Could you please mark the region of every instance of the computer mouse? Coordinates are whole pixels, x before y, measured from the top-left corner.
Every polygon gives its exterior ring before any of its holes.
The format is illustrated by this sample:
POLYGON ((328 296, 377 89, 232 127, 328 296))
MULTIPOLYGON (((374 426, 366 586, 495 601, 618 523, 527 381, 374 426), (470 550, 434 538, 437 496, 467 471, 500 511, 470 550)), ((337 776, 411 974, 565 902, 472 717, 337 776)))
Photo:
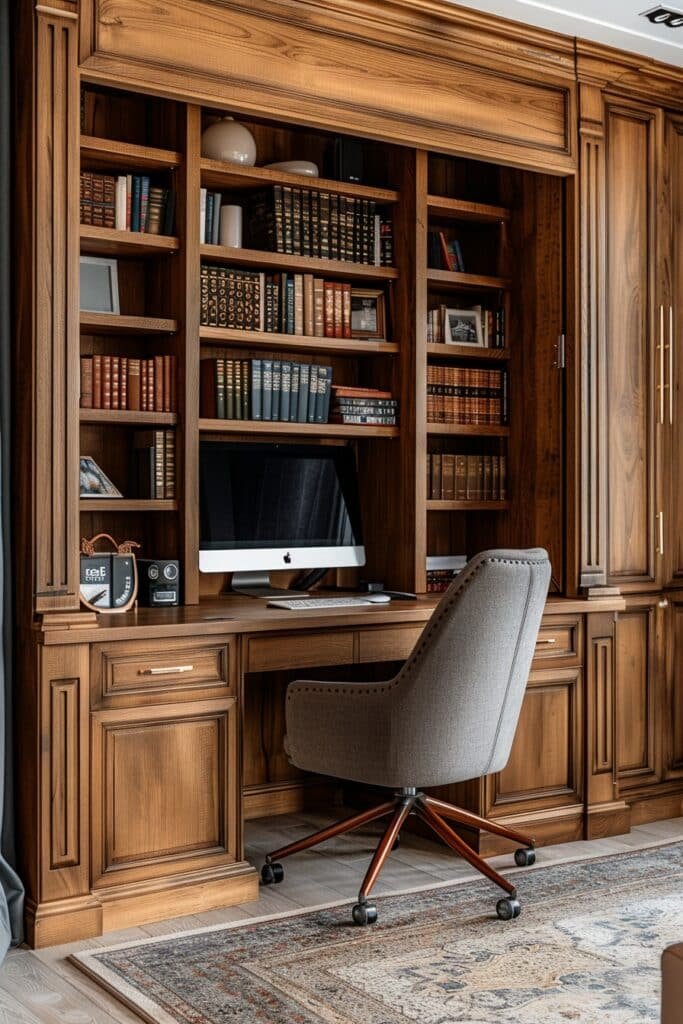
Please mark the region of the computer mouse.
POLYGON ((383 604, 389 603, 391 601, 391 597, 385 593, 380 592, 376 593, 372 593, 367 595, 367 599, 370 603, 383 604))

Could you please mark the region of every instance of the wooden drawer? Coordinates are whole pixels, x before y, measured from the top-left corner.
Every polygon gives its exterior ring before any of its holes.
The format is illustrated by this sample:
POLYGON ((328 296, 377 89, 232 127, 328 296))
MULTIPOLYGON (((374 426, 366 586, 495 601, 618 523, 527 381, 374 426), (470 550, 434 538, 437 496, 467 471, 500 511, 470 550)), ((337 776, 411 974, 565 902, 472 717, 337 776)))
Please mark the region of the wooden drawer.
POLYGON ((251 636, 247 638, 244 672, 262 672, 322 666, 350 664, 354 662, 354 631, 309 632, 271 636, 251 636))
POLYGON ((406 626, 372 629, 359 632, 359 648, 358 661, 362 663, 367 662, 383 662, 404 660, 409 657, 423 630, 423 626, 406 626))
POLYGON ((163 641, 130 641, 92 645, 91 652, 91 705, 93 709, 111 707, 127 707, 232 695, 237 693, 236 650, 236 637, 230 636, 212 640, 174 639, 163 641))
POLYGON ((581 659, 581 618, 577 616, 560 617, 545 618, 541 625, 534 655, 534 666, 549 659, 558 659, 567 664, 579 664, 581 659))

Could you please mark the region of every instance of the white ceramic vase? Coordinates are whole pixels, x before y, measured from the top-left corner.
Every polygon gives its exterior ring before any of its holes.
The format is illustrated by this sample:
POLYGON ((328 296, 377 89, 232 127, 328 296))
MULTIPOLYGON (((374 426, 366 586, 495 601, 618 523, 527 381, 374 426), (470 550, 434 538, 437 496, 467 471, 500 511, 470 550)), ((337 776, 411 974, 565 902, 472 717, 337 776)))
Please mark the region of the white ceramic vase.
POLYGON ((232 117, 227 116, 210 125, 203 133, 201 150, 202 156, 220 161, 253 166, 256 160, 256 144, 252 133, 244 126, 234 121, 232 117))

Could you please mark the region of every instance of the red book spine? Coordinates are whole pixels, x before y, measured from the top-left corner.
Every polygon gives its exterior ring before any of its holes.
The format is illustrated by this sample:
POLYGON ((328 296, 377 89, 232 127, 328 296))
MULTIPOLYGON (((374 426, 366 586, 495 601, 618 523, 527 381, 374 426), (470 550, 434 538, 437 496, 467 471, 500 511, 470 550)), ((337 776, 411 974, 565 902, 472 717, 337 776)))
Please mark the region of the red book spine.
POLYGON ((101 355, 93 355, 93 408, 102 408, 102 359, 101 355))
POLYGON ((159 355, 154 357, 154 372, 153 407, 155 412, 164 412, 164 363, 163 356, 159 355))
POLYGON ((120 358, 114 355, 111 359, 111 409, 120 409, 120 358))
POLYGON ((334 286, 333 282, 324 281, 324 337, 335 337, 334 324, 334 286))
POLYGON ((171 397, 171 355, 163 355, 163 412, 172 412, 171 397))
POLYGON ((112 361, 110 356, 103 356, 103 363, 102 386, 102 407, 105 409, 112 409, 112 361))
POLYGON ((120 364, 119 407, 124 410, 128 408, 128 357, 121 357, 120 364))
POLYGON ((148 409, 147 399, 148 379, 148 360, 144 359, 141 362, 141 387, 140 391, 141 397, 141 411, 147 411, 148 409))

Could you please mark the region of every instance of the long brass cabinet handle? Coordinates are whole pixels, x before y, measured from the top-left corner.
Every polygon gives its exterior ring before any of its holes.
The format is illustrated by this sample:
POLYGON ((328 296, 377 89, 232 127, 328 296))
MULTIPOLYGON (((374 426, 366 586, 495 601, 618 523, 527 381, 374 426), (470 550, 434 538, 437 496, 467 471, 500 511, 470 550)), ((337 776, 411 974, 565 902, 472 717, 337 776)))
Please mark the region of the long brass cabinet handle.
POLYGON ((194 669, 194 665, 190 664, 191 665, 185 665, 162 667, 155 667, 143 669, 140 669, 138 674, 155 676, 190 672, 194 669))
POLYGON ((661 556, 664 554, 664 513, 661 511, 656 514, 656 520, 658 523, 658 542, 655 553, 661 556))
POLYGON ((548 645, 552 645, 556 644, 557 640, 556 638, 538 638, 536 642, 538 646, 542 644, 548 645))

